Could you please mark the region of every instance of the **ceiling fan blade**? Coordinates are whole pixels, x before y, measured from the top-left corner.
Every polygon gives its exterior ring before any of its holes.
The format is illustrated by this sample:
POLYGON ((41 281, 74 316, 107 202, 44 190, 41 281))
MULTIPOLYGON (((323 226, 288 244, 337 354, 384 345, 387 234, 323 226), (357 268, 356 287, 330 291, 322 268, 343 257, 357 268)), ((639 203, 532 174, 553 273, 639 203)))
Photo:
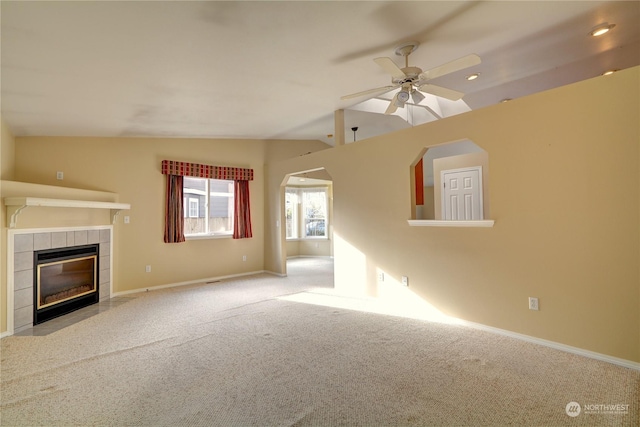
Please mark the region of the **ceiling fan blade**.
POLYGON ((464 93, 450 89, 430 84, 424 84, 418 88, 420 91, 425 92, 444 98, 454 101, 461 99, 464 95, 464 93))
POLYGON ((481 63, 481 60, 479 56, 475 54, 471 54, 447 63, 429 70, 422 72, 419 77, 420 80, 428 80, 461 70, 481 63))
POLYGON ((405 73, 388 57, 380 57, 373 60, 386 72, 396 79, 401 79, 406 77, 405 73))
POLYGON ((350 99, 367 95, 377 94, 381 94, 382 93, 387 92, 398 87, 398 85, 388 85, 390 86, 381 87, 360 92, 359 92, 352 94, 343 96, 339 99, 343 100, 350 99))
POLYGON ((396 102, 397 100, 397 93, 390 102, 389 105, 384 114, 387 115, 394 114, 398 107, 396 102))

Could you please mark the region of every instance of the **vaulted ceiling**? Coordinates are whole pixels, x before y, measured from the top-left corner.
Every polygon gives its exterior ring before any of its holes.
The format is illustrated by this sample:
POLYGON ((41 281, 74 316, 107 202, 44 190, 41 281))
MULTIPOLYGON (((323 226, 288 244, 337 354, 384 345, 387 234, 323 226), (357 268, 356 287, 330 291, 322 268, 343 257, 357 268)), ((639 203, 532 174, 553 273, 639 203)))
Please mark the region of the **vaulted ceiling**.
POLYGON ((278 2, 274 1, 196 2, 169 1, 105 2, 19 2, 1 1, 1 85, 2 117, 14 135, 114 136, 317 139, 333 145, 334 110, 345 109, 346 141, 352 140, 350 128, 358 126, 357 140, 411 126, 411 117, 424 113, 421 122, 437 119, 426 108, 408 106, 392 116, 381 115, 393 93, 379 94, 366 104, 367 96, 342 101, 340 96, 390 84, 390 78, 372 59, 387 55, 403 68, 404 60, 393 52, 405 41, 419 41, 420 47, 408 57, 410 64, 426 70, 474 52, 483 63, 433 80, 434 84, 466 93, 456 106, 439 99, 430 99, 443 116, 478 108, 601 75, 605 70, 629 68, 640 64, 640 1, 488 1, 356 2, 322 1, 278 2), (608 34, 596 38, 588 35, 594 27, 607 23, 616 25, 608 34), (469 82, 463 77, 478 72, 480 78, 469 82))

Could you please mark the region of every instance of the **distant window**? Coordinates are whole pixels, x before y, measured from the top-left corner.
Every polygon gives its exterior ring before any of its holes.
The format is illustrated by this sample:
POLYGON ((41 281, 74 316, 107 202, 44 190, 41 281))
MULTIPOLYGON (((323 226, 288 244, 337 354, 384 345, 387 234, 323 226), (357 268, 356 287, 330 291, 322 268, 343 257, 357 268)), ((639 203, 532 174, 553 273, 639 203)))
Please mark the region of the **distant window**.
POLYGON ((295 239, 299 238, 299 210, 300 198, 298 189, 292 188, 286 188, 285 193, 285 206, 286 228, 286 238, 291 239, 295 239))
POLYGON ((230 180, 223 180, 200 178, 184 177, 183 190, 185 202, 185 214, 189 214, 185 218, 184 228, 186 236, 217 235, 231 235, 233 231, 234 189, 234 182, 230 180))
POLYGON ((195 198, 189 198, 188 203, 188 217, 191 218, 198 218, 199 214, 199 199, 195 198))
POLYGON ((327 204, 328 196, 326 188, 307 188, 287 187, 285 191, 285 199, 286 235, 287 239, 324 238, 328 236, 327 204))

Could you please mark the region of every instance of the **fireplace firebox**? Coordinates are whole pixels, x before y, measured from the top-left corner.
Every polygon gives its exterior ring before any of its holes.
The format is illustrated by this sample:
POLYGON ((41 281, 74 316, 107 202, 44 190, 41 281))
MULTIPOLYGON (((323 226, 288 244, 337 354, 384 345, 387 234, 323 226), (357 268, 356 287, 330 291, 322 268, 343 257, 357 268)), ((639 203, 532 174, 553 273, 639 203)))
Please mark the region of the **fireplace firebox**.
POLYGON ((95 303, 99 302, 99 282, 98 278, 99 266, 99 244, 34 251, 34 309, 33 324, 36 325, 95 303))

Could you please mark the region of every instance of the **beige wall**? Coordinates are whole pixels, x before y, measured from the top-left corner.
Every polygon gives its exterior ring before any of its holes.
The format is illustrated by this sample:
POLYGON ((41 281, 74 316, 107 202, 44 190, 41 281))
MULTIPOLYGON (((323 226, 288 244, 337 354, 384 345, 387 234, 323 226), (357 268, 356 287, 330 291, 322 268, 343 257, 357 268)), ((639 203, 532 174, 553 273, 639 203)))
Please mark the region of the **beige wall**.
MULTIPOLYGON (((20 137, 15 141, 15 180, 23 182, 115 193, 119 202, 131 203, 131 210, 121 213, 114 228, 114 266, 116 274, 113 280, 115 293, 189 281, 264 270, 264 171, 266 158, 281 158, 326 148, 326 144, 318 141, 275 141, 276 152, 271 153, 268 144, 260 140, 149 139, 140 138, 20 137), (255 172, 255 180, 250 183, 253 235, 252 239, 218 239, 194 240, 181 244, 167 244, 163 243, 165 179, 160 170, 160 164, 164 159, 253 168, 255 172), (64 181, 56 180, 56 171, 64 171, 64 181), (123 224, 124 215, 130 216, 130 224, 123 224), (151 273, 145 273, 145 265, 152 265, 151 273), (242 261, 243 254, 247 256, 247 262, 242 261)), ((62 221, 71 214, 64 210, 50 210, 51 222, 62 221)), ((6 278, 2 277, 2 291, 6 291, 6 278)), ((26 224, 33 222, 25 217, 26 224)))
POLYGON ((14 179, 15 163, 15 139, 9 129, 0 116, 0 180, 10 180, 14 179))
MULTIPOLYGON (((411 291, 447 315, 640 363, 640 257, 639 94, 639 67, 397 132, 270 165, 267 180, 269 205, 265 216, 271 220, 282 217, 280 195, 276 190, 286 173, 325 166, 334 181, 334 248, 336 288, 357 293, 381 294, 375 271, 382 270, 393 280, 408 275, 411 291), (409 227, 406 220, 411 217, 410 166, 423 147, 469 138, 486 150, 490 157, 489 186, 493 229, 409 227), (528 310, 527 297, 539 297, 541 311, 528 310)), ((278 255, 280 237, 276 233, 271 236, 273 254, 265 254, 266 268, 276 270, 283 267, 278 255)))
POLYGON ((327 257, 331 256, 331 240, 327 239, 311 239, 309 240, 287 240, 286 245, 286 251, 287 258, 298 257, 306 257, 310 256, 323 257, 327 257))
POLYGON ((416 215, 416 219, 425 219, 432 220, 436 219, 435 214, 435 191, 433 186, 427 186, 423 187, 424 195, 424 204, 416 207, 419 209, 420 215, 416 215))
MULTIPOLYGON (((14 178, 15 156, 15 139, 0 116, 0 198, 3 198, 3 186, 1 180, 10 180, 14 178)), ((3 206, 0 209, 0 272, 6 272, 6 242, 7 234, 5 226, 6 222, 5 218, 6 212, 3 206)), ((6 279, 5 274, 0 273, 2 286, 0 286, 0 332, 5 332, 7 327, 6 322, 6 279)))

